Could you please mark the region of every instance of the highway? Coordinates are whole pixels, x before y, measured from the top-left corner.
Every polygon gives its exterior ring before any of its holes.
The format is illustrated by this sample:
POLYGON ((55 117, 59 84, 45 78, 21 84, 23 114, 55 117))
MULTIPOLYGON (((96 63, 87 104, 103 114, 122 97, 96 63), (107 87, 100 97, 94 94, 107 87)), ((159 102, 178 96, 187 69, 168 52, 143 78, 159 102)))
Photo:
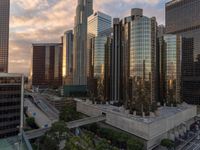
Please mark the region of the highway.
POLYGON ((45 98, 38 94, 31 94, 32 98, 33 96, 33 101, 37 106, 38 108, 39 106, 40 110, 42 110, 49 118, 50 119, 54 121, 58 121, 59 117, 59 111, 56 109, 50 104, 49 103, 45 98))
POLYGON ((37 125, 41 128, 50 127, 51 125, 54 121, 48 118, 44 112, 39 109, 36 105, 31 102, 31 100, 26 98, 24 102, 24 106, 27 107, 28 107, 27 113, 29 117, 34 117, 37 125))
MULTIPOLYGON (((105 121, 106 117, 104 116, 98 116, 94 117, 90 117, 74 121, 68 122, 66 124, 67 128, 71 129, 86 125, 98 122, 105 121)), ((47 128, 39 129, 34 130, 26 132, 26 135, 28 139, 33 139, 44 135, 50 128, 48 126, 47 128)))
POLYGON ((27 131, 26 134, 27 139, 32 139, 43 136, 46 132, 50 130, 50 128, 42 128, 40 129, 33 130, 31 131, 27 131))
POLYGON ((103 116, 89 117, 86 118, 73 121, 67 123, 67 127, 70 129, 76 128, 82 126, 95 123, 98 122, 105 121, 106 120, 106 116, 105 116, 101 115, 103 116))

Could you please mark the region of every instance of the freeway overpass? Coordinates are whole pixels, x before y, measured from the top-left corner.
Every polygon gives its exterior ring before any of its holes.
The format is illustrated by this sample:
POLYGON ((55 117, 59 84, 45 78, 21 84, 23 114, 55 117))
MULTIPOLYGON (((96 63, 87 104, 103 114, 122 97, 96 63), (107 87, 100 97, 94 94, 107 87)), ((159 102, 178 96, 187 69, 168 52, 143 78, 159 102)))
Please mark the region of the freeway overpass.
MULTIPOLYGON (((106 120, 106 116, 102 115, 100 116, 90 117, 74 121, 73 121, 66 123, 67 128, 71 129, 86 125, 91 124, 98 122, 104 121, 106 120)), ((26 132, 26 135, 29 140, 32 139, 43 136, 46 132, 50 130, 50 128, 43 128, 39 129, 26 132)))

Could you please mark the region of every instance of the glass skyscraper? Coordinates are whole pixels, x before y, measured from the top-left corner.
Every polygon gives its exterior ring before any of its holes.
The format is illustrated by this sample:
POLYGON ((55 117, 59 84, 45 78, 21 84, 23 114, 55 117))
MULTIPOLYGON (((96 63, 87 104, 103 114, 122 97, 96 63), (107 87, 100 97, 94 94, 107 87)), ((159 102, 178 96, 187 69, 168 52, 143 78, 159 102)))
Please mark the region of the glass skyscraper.
POLYGON ((132 78, 133 102, 137 105, 138 105, 135 109, 139 108, 146 112, 150 111, 149 108, 155 101, 156 103, 156 30, 157 26, 156 19, 154 18, 150 18, 143 16, 142 10, 140 9, 133 9, 132 11, 132 15, 134 19, 131 21, 130 50, 130 77, 132 78))
POLYGON ((107 37, 105 36, 97 36, 96 38, 95 36, 94 49, 94 77, 103 77, 104 75, 104 71, 105 55, 105 46, 107 39, 107 37))
POLYGON ((89 68, 89 70, 93 70, 93 74, 92 76, 99 78, 104 74, 104 63, 105 57, 104 59, 105 51, 105 45, 107 40, 107 36, 109 36, 112 22, 112 18, 108 15, 98 11, 96 12, 88 18, 88 45, 89 57, 92 62, 88 62, 90 63, 87 65, 93 64, 93 68, 89 68))
POLYGON ((64 32, 63 41, 63 55, 62 66, 62 70, 63 80, 64 84, 69 84, 69 79, 72 80, 73 68, 73 31, 71 30, 64 32))
POLYGON ((181 99, 180 98, 180 94, 181 76, 181 59, 182 45, 182 41, 180 36, 174 35, 165 35, 164 38, 164 48, 163 53, 164 51, 165 56, 164 60, 162 60, 164 64, 164 68, 165 72, 164 73, 164 78, 163 80, 164 84, 162 85, 166 86, 164 88, 164 94, 165 103, 174 104, 179 103, 181 99))
POLYGON ((175 0, 168 2, 166 5, 166 32, 169 34, 175 34, 180 35, 183 37, 182 60, 182 84, 181 82, 182 88, 182 96, 183 100, 189 103, 198 104, 200 104, 200 72, 199 68, 200 56, 200 7, 200 1, 198 0, 175 0))
POLYGON ((9 16, 10 4, 10 0, 1 0, 0 3, 0 72, 8 72, 8 55, 9 39, 9 16))

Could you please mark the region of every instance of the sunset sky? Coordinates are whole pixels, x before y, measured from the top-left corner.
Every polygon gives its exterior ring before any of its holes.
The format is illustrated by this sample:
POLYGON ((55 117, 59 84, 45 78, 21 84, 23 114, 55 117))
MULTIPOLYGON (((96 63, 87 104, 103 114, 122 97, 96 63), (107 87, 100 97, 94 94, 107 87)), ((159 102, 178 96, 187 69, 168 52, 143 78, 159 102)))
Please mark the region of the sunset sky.
MULTIPOLYGON (((77 0, 11 0, 10 32, 9 67, 9 72, 23 73, 28 74, 30 70, 31 64, 32 47, 32 43, 41 42, 59 42, 62 35, 65 31, 73 28, 76 4, 77 4, 77 0)), ((150 17, 156 16, 157 20, 159 24, 164 24, 164 9, 165 3, 170 0, 94 0, 94 11, 101 11, 110 15, 113 17, 120 17, 129 16, 131 8, 139 7, 144 9, 144 14, 150 17)))

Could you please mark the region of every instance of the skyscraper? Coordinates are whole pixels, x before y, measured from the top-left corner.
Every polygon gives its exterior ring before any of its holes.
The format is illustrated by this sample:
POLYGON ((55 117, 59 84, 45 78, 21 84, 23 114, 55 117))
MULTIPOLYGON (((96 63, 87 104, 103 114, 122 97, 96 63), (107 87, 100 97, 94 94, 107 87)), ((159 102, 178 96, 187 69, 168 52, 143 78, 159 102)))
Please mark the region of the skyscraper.
POLYGON ((50 86, 57 87, 58 87, 62 85, 62 44, 58 43, 41 43, 37 44, 33 44, 33 49, 32 76, 32 85, 37 87, 41 87, 41 88, 50 86))
POLYGON ((200 1, 198 0, 175 0, 168 2, 166 5, 166 32, 169 34, 175 34, 180 35, 183 37, 184 43, 183 41, 182 54, 182 78, 182 89, 182 96, 183 100, 189 103, 196 104, 200 104, 200 71, 198 68, 200 52, 200 1))
POLYGON ((88 65, 93 64, 92 68, 88 68, 92 70, 93 70, 93 76, 97 77, 101 77, 104 73, 103 71, 104 66, 105 44, 107 40, 107 36, 110 36, 111 23, 112 21, 110 16, 101 12, 96 12, 88 18, 88 48, 89 54, 88 53, 89 59, 90 57, 93 62, 90 62, 90 60, 88 65), (90 55, 91 53, 92 55, 91 57, 90 55))
POLYGON ((1 0, 0 3, 0 15, 1 13, 0 18, 0 72, 8 72, 8 55, 9 39, 9 16, 10 4, 10 0, 1 0))
POLYGON ((88 18, 88 32, 89 36, 93 36, 95 37, 101 35, 101 36, 103 35, 107 35, 110 34, 105 31, 109 31, 107 30, 111 29, 112 17, 104 13, 97 11, 88 18))
POLYGON ((182 40, 180 36, 174 35, 164 35, 164 47, 163 45, 164 50, 163 51, 165 56, 162 61, 163 61, 165 73, 164 71, 164 78, 162 79, 164 83, 164 97, 165 103, 172 104, 180 103, 181 99, 180 95, 181 77, 181 60, 182 44, 182 40))
POLYGON ((63 55, 62 66, 62 70, 63 80, 64 84, 69 84, 71 83, 73 81, 70 81, 70 83, 69 82, 69 80, 73 80, 72 79, 73 69, 73 32, 74 31, 70 30, 66 32, 65 31, 63 38, 63 55))
POLYGON ((151 18, 149 18, 145 16, 143 16, 143 9, 139 9, 135 8, 137 9, 132 9, 132 18, 135 18, 131 21, 130 50, 130 75, 132 82, 132 101, 134 108, 135 109, 141 112, 147 112, 151 111, 150 106, 157 101, 156 99, 157 93, 157 89, 156 84, 157 86, 156 69, 157 60, 156 51, 156 39, 157 23, 155 17, 151 18))
POLYGON ((93 0, 78 0, 78 5, 76 9, 75 23, 74 30, 74 35, 73 62, 73 84, 76 85, 87 85, 87 62, 88 58, 87 45, 87 25, 88 21, 87 20, 89 16, 93 13, 93 0))
POLYGON ((111 64, 110 71, 110 79, 111 87, 110 85, 111 90, 110 93, 111 91, 110 97, 111 95, 111 100, 117 102, 122 102, 122 66, 122 23, 119 18, 114 18, 113 21, 113 45, 110 56, 110 66, 111 64))
POLYGON ((23 126, 23 100, 24 82, 24 78, 22 75, 14 74, 0 73, 0 138, 6 138, 11 136, 15 136, 19 133, 23 126))
POLYGON ((111 59, 110 68, 111 72, 110 76, 111 86, 111 100, 119 102, 124 105, 128 108, 132 110, 149 112, 151 107, 157 100, 158 91, 156 71, 157 60, 156 45, 156 39, 157 23, 155 18, 149 18, 143 15, 143 10, 138 8, 131 9, 131 15, 127 17, 120 21, 117 17, 113 22, 113 47, 111 51, 110 58, 111 59))

